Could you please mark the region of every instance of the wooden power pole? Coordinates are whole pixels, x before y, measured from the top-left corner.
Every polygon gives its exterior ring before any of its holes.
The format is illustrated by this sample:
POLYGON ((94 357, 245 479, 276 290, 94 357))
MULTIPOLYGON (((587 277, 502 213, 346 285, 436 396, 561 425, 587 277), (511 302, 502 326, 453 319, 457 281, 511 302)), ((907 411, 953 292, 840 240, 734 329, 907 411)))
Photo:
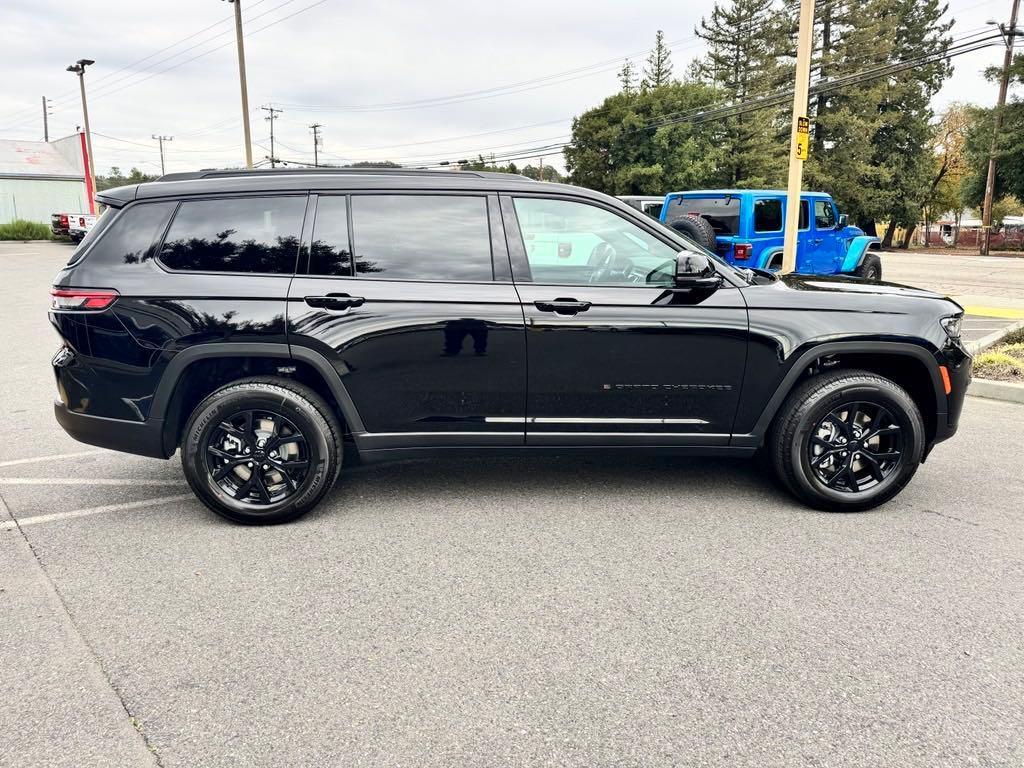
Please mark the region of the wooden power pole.
POLYGON ((1008 87, 1009 76, 1012 62, 1017 20, 1020 0, 1013 0, 1009 28, 1000 26, 1006 46, 997 104, 994 116, 993 134, 989 158, 982 217, 982 234, 979 251, 981 255, 988 255, 990 248, 992 210, 996 172, 996 154, 1008 87))
POLYGON ((791 133, 791 144, 787 191, 787 204, 784 237, 782 273, 793 272, 796 268, 797 244, 803 161, 808 158, 809 144, 809 120, 806 115, 808 102, 813 23, 814 0, 801 0, 791 133))

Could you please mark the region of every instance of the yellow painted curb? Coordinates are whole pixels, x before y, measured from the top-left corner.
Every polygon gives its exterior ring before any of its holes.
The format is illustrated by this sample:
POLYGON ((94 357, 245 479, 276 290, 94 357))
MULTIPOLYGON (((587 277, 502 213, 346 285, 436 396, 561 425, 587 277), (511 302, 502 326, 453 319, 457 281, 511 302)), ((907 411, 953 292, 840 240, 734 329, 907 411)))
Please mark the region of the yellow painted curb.
POLYGON ((994 317, 1013 319, 1024 319, 1024 309, 1019 309, 1000 307, 970 306, 965 306, 964 308, 967 315, 994 317))

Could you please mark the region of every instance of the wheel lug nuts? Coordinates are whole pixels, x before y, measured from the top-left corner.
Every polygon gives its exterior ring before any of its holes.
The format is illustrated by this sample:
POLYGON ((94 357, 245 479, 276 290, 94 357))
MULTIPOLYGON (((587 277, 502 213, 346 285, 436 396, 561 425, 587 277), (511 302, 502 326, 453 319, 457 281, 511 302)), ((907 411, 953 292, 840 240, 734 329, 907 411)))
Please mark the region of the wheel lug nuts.
POLYGON ((269 469, 269 465, 265 464, 263 466, 262 464, 262 469, 265 470, 269 469))
POLYGON ((254 466, 253 462, 249 462, 248 461, 247 466, 250 467, 250 468, 254 466))

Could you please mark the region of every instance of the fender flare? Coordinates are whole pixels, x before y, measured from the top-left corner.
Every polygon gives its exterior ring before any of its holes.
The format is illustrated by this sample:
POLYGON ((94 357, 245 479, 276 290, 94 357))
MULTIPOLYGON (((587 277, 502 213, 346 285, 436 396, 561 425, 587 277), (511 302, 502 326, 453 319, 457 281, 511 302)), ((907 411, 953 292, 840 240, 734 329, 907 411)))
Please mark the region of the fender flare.
POLYGON ((189 366, 199 360, 232 357, 260 357, 279 358, 283 360, 299 360, 312 366, 321 376, 331 391, 349 428, 354 432, 363 432, 364 428, 355 405, 337 371, 323 355, 313 349, 281 343, 259 342, 246 343, 230 342, 215 342, 190 347, 175 354, 168 362, 153 398, 149 419, 164 421, 164 450, 169 457, 175 448, 167 445, 169 438, 166 415, 176 393, 179 381, 189 366))
POLYGON ((766 270, 769 269, 769 265, 774 257, 783 252, 783 247, 769 247, 762 251, 760 259, 759 258, 760 264, 758 268, 766 270))
POLYGON ((846 254, 840 269, 841 273, 848 274, 853 273, 861 264, 866 254, 873 245, 880 245, 880 239, 874 236, 862 235, 853 238, 848 246, 846 254))
POLYGON ((946 416, 946 395, 935 355, 924 346, 906 342, 854 341, 818 343, 802 353, 792 364, 763 409, 751 432, 733 435, 730 445, 745 447, 756 447, 760 445, 772 421, 786 399, 793 390, 804 370, 816 359, 823 356, 846 353, 867 353, 911 357, 924 364, 933 388, 937 420, 946 416))

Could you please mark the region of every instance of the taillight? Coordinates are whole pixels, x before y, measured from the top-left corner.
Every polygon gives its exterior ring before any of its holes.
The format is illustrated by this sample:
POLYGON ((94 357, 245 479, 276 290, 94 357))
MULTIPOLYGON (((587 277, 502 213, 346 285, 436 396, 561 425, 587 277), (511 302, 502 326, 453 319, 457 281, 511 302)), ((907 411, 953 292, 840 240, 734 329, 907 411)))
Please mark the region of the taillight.
POLYGON ((63 228, 67 228, 69 225, 68 216, 65 214, 60 214, 60 226, 63 228))
POLYGON ((744 244, 736 244, 734 248, 734 259, 749 259, 752 254, 752 245, 748 243, 744 244))
POLYGON ((107 289, 73 289, 53 288, 50 293, 51 297, 51 309, 55 311, 102 311, 112 305, 119 295, 116 291, 107 289))

